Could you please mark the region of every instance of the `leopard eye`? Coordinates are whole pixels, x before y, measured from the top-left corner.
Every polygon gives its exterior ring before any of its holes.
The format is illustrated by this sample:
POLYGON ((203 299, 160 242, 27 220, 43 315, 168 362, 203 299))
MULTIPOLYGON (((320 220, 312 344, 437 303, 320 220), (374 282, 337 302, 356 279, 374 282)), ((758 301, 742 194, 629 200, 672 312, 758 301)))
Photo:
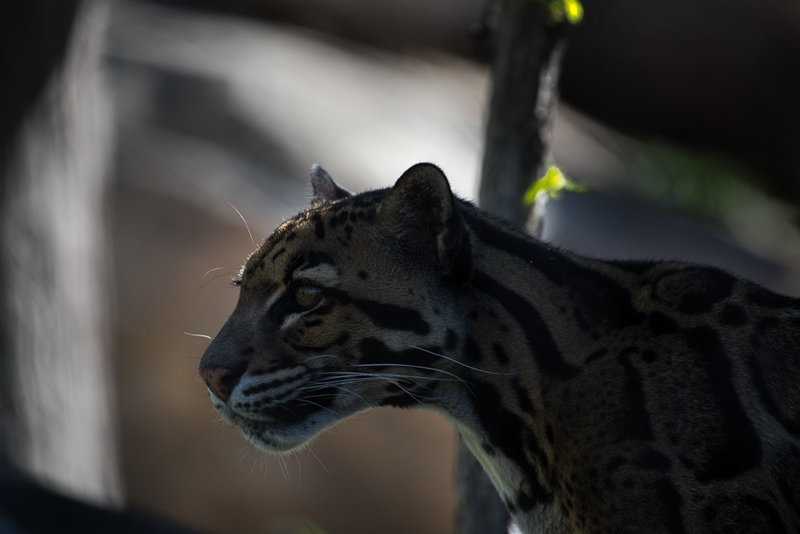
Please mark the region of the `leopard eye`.
POLYGON ((316 306, 322 300, 322 290, 318 287, 310 285, 300 285, 292 289, 291 296, 292 304, 299 310, 308 310, 316 306))

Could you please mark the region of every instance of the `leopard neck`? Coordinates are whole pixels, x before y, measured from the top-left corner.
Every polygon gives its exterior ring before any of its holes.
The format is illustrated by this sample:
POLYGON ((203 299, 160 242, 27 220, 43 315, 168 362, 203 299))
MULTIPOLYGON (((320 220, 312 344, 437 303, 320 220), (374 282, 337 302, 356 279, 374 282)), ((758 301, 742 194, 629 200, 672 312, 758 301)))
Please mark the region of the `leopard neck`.
POLYGON ((565 521, 558 511, 552 445, 555 422, 549 418, 550 390, 576 376, 604 335, 621 325, 640 320, 630 303, 632 297, 619 281, 633 275, 614 263, 586 259, 562 252, 476 211, 465 213, 471 234, 473 270, 469 292, 462 361, 483 371, 468 371, 471 396, 466 413, 455 423, 467 445, 484 467, 513 515, 522 523, 547 519, 551 524, 565 521), (471 337, 469 332, 482 332, 480 339, 471 337))

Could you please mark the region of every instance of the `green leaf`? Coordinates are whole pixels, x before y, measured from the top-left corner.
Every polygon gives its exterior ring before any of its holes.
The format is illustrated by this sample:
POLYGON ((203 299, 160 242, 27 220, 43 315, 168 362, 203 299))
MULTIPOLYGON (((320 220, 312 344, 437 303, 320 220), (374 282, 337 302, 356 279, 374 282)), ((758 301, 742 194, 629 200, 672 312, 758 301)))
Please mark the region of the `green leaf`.
POLYGON ((562 191, 583 192, 587 191, 587 187, 575 183, 564 176, 560 169, 556 166, 550 166, 544 176, 535 181, 528 189, 525 193, 523 199, 524 205, 529 207, 533 205, 539 193, 546 194, 551 198, 558 198, 562 191))
POLYGON ((569 24, 577 24, 582 20, 583 14, 583 7, 579 0, 538 0, 547 6, 553 23, 561 23, 566 20, 569 24))
POLYGON ((583 9, 582 5, 579 0, 564 0, 564 9, 566 16, 567 20, 572 24, 577 24, 582 20, 583 14, 583 9))

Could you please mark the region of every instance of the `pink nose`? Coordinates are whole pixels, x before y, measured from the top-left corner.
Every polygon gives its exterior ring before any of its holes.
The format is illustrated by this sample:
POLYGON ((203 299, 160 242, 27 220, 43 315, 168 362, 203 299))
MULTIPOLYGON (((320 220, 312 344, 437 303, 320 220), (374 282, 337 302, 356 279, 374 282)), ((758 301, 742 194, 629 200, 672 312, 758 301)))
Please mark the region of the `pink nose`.
POLYGON ((213 368, 201 368, 199 372, 207 386, 214 395, 221 400, 226 401, 239 379, 242 373, 223 367, 217 367, 213 368))

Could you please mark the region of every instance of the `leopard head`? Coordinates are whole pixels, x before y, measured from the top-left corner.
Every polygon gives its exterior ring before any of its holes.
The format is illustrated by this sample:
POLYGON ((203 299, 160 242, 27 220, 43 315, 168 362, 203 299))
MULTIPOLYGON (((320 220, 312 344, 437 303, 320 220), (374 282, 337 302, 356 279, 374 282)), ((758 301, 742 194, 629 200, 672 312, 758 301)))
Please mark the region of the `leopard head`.
POLYGON ((469 237, 445 175, 434 165, 418 164, 406 171, 392 188, 352 195, 340 187, 317 165, 312 171, 313 200, 310 208, 284 223, 249 256, 236 283, 241 289, 235 310, 203 355, 199 371, 222 418, 238 427, 249 440, 266 451, 283 452, 298 448, 322 430, 359 411, 381 405, 442 405, 455 402, 463 390, 451 326, 458 323, 460 311, 456 303, 471 274, 469 237))

